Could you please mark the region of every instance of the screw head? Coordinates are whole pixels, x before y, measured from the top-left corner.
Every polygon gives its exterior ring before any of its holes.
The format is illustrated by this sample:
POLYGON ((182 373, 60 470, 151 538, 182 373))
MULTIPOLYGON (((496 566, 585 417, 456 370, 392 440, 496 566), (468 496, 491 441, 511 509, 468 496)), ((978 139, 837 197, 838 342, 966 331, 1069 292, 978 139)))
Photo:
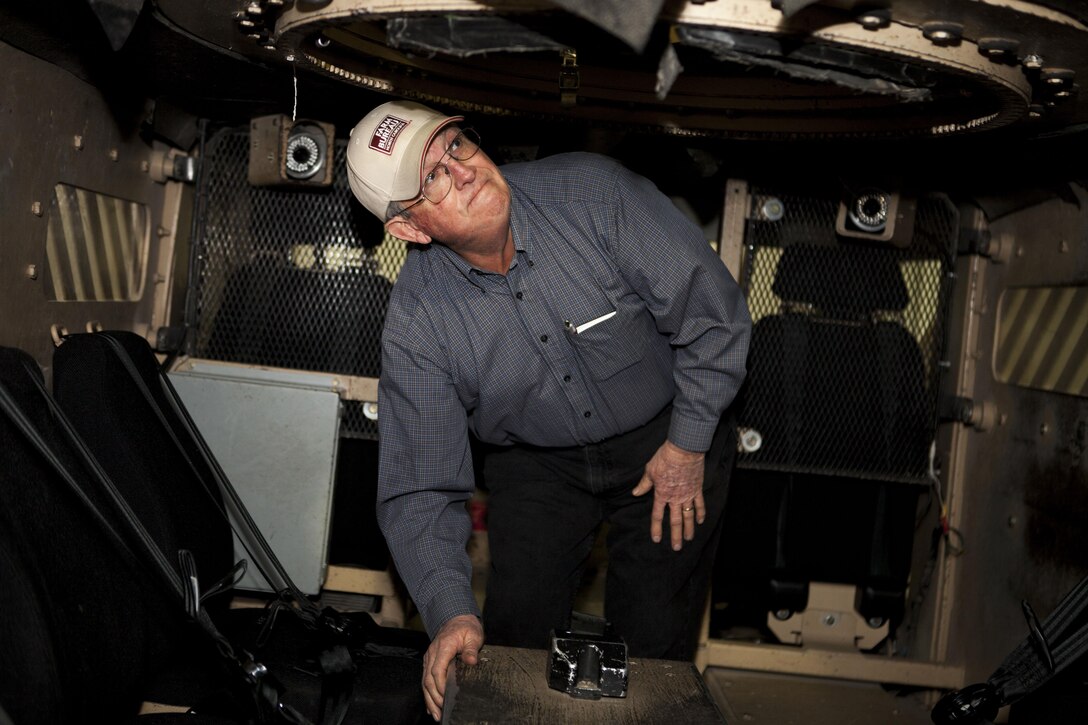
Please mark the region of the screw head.
POLYGON ((837 617, 833 614, 828 614, 823 617, 822 622, 824 625, 829 627, 833 626, 838 622, 837 617))
POLYGON ((1028 69, 1038 69, 1042 67, 1044 63, 1044 59, 1039 54, 1029 54, 1023 58, 1022 63, 1023 66, 1028 69))
POLYGON ((31 207, 31 211, 34 215, 39 217, 43 215, 43 204, 39 201, 33 201, 31 207))
POLYGON ((24 273, 26 277, 31 280, 36 280, 38 276, 37 268, 35 264, 29 264, 25 269, 24 273))

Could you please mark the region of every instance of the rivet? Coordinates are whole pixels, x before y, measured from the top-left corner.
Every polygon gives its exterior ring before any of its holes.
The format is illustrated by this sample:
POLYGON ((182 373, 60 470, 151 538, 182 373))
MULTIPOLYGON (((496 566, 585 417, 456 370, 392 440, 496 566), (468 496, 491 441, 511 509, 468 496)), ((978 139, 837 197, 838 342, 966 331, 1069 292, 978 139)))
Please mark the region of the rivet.
POLYGON ((84 146, 84 140, 82 135, 74 135, 73 140, 73 147, 77 150, 82 150, 84 146))
POLYGON ((43 215, 43 204, 39 201, 34 201, 31 205, 31 210, 34 215, 39 217, 43 215))
POLYGON ((27 278, 31 280, 36 280, 38 276, 37 269, 35 264, 29 264, 25 269, 24 273, 27 278))
POLYGON ((115 162, 119 160, 119 152, 117 148, 109 150, 109 156, 110 160, 115 162))

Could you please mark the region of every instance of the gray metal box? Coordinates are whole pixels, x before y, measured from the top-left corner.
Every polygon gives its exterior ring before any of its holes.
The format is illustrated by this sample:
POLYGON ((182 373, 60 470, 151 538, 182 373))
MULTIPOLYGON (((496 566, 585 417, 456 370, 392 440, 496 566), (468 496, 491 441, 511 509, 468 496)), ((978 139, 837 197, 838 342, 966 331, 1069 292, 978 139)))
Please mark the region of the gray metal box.
MULTIPOLYGON (((284 568, 304 594, 318 594, 325 577, 337 454, 341 404, 333 375, 269 369, 203 360, 190 360, 169 376, 201 433, 284 568)), ((235 557, 249 560, 248 572, 239 585, 242 589, 271 590, 253 563, 254 554, 247 552, 235 535, 235 557)))

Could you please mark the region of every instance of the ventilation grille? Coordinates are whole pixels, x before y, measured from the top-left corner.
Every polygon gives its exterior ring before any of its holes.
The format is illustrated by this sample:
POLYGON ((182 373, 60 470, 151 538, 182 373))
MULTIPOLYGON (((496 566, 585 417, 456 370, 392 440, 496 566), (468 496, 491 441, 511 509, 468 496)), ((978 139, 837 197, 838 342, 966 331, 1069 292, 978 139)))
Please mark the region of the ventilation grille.
POLYGON ((57 184, 54 189, 54 197, 48 220, 46 247, 49 275, 48 294, 52 301, 136 301, 142 297, 149 239, 149 215, 145 205, 65 184, 57 184))
POLYGON ((737 465, 746 468, 912 482, 927 480, 928 450, 937 424, 937 399, 958 222, 957 209, 944 194, 917 198, 909 247, 840 236, 835 232, 839 203, 835 188, 828 193, 752 187, 745 231, 746 265, 743 283, 754 322, 748 380, 739 411, 739 425, 749 433, 737 465))
MULTIPOLYGON (((406 245, 385 236, 382 225, 353 199, 344 171, 345 141, 335 144, 334 184, 328 189, 252 187, 247 180, 249 141, 248 127, 220 131, 207 141, 198 195, 197 230, 193 252, 197 259, 193 320, 196 330, 193 354, 202 358, 375 378, 380 374, 380 338, 389 292, 404 259, 406 245)), ((376 439, 377 425, 363 415, 363 403, 349 402, 345 405, 344 435, 376 439)))

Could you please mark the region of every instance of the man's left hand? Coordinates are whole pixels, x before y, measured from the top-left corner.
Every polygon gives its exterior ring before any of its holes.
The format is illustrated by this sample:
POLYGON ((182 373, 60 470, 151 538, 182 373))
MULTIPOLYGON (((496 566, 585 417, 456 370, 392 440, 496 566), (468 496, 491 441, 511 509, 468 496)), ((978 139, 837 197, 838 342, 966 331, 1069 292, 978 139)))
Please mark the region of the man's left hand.
POLYGON ((705 453, 692 452, 678 447, 666 440, 647 465, 642 479, 632 492, 637 497, 654 490, 654 500, 651 519, 651 538, 656 543, 661 541, 666 506, 668 508, 672 549, 680 551, 684 540, 691 541, 694 537, 696 525, 704 523, 706 514, 703 490, 705 453))

